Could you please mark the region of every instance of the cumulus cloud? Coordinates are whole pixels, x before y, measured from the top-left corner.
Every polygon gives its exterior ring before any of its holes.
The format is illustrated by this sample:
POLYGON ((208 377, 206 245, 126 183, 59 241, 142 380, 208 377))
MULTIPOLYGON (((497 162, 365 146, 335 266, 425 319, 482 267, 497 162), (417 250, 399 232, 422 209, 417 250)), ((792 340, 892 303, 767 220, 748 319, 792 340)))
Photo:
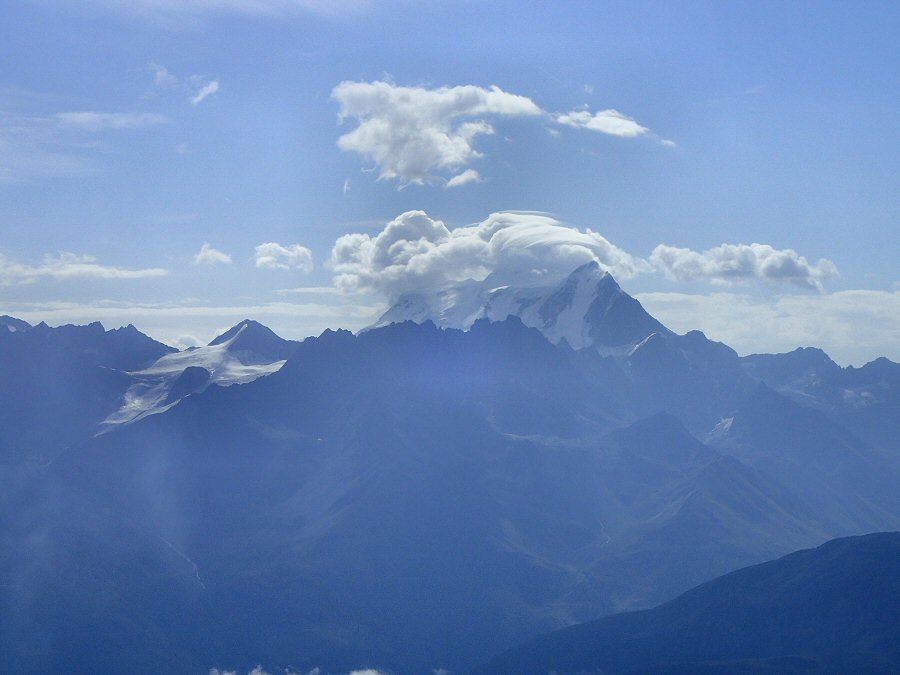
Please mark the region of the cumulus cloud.
POLYGON ((99 264, 94 257, 66 252, 61 252, 55 255, 45 255, 40 265, 31 265, 11 260, 0 254, 0 286, 33 283, 43 278, 62 280, 81 278, 110 279, 133 279, 162 276, 168 274, 167 270, 160 268, 130 269, 99 264))
POLYGON ((544 113, 530 98, 506 92, 495 86, 488 88, 468 85, 430 89, 422 87, 405 87, 382 81, 368 83, 344 81, 334 88, 332 95, 340 105, 339 120, 353 119, 357 122, 356 128, 340 137, 337 144, 341 149, 356 152, 376 164, 381 179, 399 178, 401 184, 420 183, 438 180, 433 171, 456 171, 482 155, 472 145, 478 136, 494 133, 494 128, 485 118, 492 116, 532 116, 544 113))
POLYGON ((452 283, 471 279, 482 280, 490 275, 497 285, 511 284, 532 285, 561 278, 581 264, 594 260, 623 279, 651 269, 648 263, 627 253, 593 231, 574 228, 544 214, 509 212, 492 214, 481 223, 449 230, 442 221, 434 219, 422 211, 409 211, 397 217, 375 236, 359 233, 344 235, 334 245, 329 263, 336 273, 335 282, 339 288, 349 291, 376 291, 392 300, 404 292, 414 290, 434 290, 452 283))
POLYGON ((476 170, 472 169, 467 169, 461 173, 450 178, 444 187, 450 188, 457 187, 473 182, 481 182, 482 178, 476 170))
MULTIPOLYGON (((193 105, 197 105, 210 96, 218 92, 220 88, 218 80, 212 80, 201 85, 194 95, 189 99, 193 105)), ((200 78, 195 77, 191 78, 198 82, 200 78)))
POLYGON ((556 115, 555 118, 558 123, 568 126, 590 130, 606 134, 622 137, 633 137, 642 135, 650 131, 631 118, 613 109, 606 109, 592 114, 586 110, 576 110, 556 115))
POLYGON ((839 275, 836 266, 829 260, 824 258, 813 264, 792 249, 776 249, 767 244, 724 244, 701 252, 662 244, 656 247, 651 254, 650 261, 670 279, 681 281, 704 279, 716 282, 733 282, 757 279, 794 284, 803 287, 822 290, 822 281, 839 275))
MULTIPOLYGON (((546 123, 585 129, 620 137, 635 137, 647 134, 651 131, 632 118, 614 109, 607 109, 592 113, 587 110, 575 110, 565 113, 550 113, 542 109, 530 98, 502 90, 495 86, 488 88, 472 85, 432 88, 399 86, 386 81, 362 82, 344 81, 334 88, 332 96, 340 105, 339 119, 342 123, 351 118, 357 123, 356 128, 338 138, 338 145, 341 149, 358 153, 375 165, 381 179, 398 179, 401 187, 409 184, 442 183, 447 187, 456 187, 481 180, 481 176, 473 169, 460 170, 484 155, 474 147, 478 137, 495 133, 489 118, 540 116, 546 123)), ((559 135, 558 129, 546 126, 547 131, 553 135, 559 135)), ((663 145, 675 145, 672 141, 664 140, 663 145)))
POLYGON ((162 124, 170 121, 165 116, 153 113, 114 113, 90 111, 57 112, 53 117, 62 125, 93 132, 111 129, 115 130, 124 129, 134 129, 162 124))
POLYGON ((298 244, 283 246, 274 242, 268 242, 256 246, 254 256, 255 264, 257 268, 290 269, 298 269, 307 273, 312 271, 313 265, 312 252, 307 248, 298 244))
POLYGON ((233 261, 230 255, 212 247, 207 241, 201 247, 200 251, 194 256, 194 265, 230 264, 233 261))

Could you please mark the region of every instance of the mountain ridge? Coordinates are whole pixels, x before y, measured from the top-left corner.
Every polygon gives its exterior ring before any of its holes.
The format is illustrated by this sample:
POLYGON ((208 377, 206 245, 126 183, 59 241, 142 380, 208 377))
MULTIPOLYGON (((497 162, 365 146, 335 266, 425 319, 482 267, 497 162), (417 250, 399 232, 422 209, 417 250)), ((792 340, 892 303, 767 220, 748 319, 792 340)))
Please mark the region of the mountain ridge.
POLYGON ((473 675, 493 673, 580 673, 584 672, 625 673, 734 673, 842 672, 892 673, 900 666, 900 540, 898 531, 832 540, 814 549, 799 551, 773 561, 741 569, 708 582, 656 608, 628 614, 618 614, 534 639, 473 671, 473 675))

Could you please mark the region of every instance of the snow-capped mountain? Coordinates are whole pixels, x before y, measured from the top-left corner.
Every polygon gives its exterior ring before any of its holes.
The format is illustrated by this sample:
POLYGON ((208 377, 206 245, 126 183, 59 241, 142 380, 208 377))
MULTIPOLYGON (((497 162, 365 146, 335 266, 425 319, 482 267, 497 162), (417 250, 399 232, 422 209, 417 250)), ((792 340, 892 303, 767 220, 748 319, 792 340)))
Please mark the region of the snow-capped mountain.
POLYGON ((273 331, 255 321, 245 320, 214 339, 207 345, 164 355, 147 368, 129 373, 135 380, 125 394, 121 407, 103 422, 107 431, 114 426, 135 421, 148 415, 162 412, 170 408, 185 396, 202 391, 211 385, 227 386, 246 383, 279 370, 296 348, 297 343, 280 338, 273 331))
POLYGON ((373 662, 397 672, 463 671, 529 636, 614 611, 649 607, 717 575, 841 535, 900 528, 897 430, 900 366, 882 359, 857 369, 841 368, 817 351, 745 357, 695 330, 680 336, 666 329, 595 265, 586 265, 553 286, 514 288, 472 282, 429 296, 408 296, 383 317, 384 326, 355 335, 339 329, 293 344, 253 321, 243 321, 205 346, 177 353, 130 328, 104 332, 102 325, 0 328, 0 597, 0 647, 10 672, 207 672, 216 664, 248 670, 261 661, 305 671, 346 672, 373 662))
POLYGON ((536 328, 555 345, 564 340, 574 349, 593 346, 603 351, 624 351, 654 333, 668 335, 672 332, 647 313, 637 301, 622 290, 613 277, 593 261, 576 269, 563 281, 551 285, 530 287, 496 286, 490 277, 481 282, 470 281, 430 294, 416 293, 404 294, 371 328, 409 321, 420 323, 430 320, 440 327, 468 330, 476 320, 486 318, 492 321, 500 321, 515 315, 527 326, 536 328))

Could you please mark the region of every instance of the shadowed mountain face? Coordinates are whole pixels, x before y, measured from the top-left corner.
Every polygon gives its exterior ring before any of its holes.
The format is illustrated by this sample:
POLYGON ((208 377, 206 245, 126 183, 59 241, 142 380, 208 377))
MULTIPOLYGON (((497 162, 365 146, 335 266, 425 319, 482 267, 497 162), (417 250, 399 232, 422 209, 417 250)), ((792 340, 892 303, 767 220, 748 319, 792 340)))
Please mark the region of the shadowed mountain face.
POLYGON ((777 560, 734 572, 705 584, 653 610, 612 616, 569 628, 533 640, 497 658, 475 672, 488 674, 602 673, 680 673, 752 674, 775 673, 894 673, 900 671, 900 532, 833 540, 816 549, 800 551, 777 560))
POLYGON ((71 444, 80 441, 96 432, 99 423, 118 406, 130 382, 126 371, 142 368, 174 350, 140 333, 132 326, 106 332, 99 323, 82 326, 67 325, 52 329, 43 323, 33 327, 24 322, 4 317, 0 329, 0 424, 3 440, 0 446, 1 487, 24 467, 28 470, 51 459, 71 444))
POLYGON ((900 452, 897 447, 897 440, 900 436, 900 365, 881 357, 859 368, 841 368, 819 349, 802 348, 786 354, 754 354, 741 359, 742 366, 750 376, 761 381, 801 405, 817 409, 864 441, 895 465, 900 465, 900 452))
MULTIPOLYGON (((622 316, 643 318, 626 331, 632 343, 612 347, 594 342, 579 351, 508 312, 502 321, 474 320, 465 331, 405 322, 363 332, 329 331, 298 344, 282 341, 263 326, 245 320, 209 345, 114 369, 122 352, 75 358, 84 351, 45 350, 55 364, 29 392, 35 398, 62 382, 58 428, 72 435, 41 440, 53 453, 13 481, 0 513, 0 648, 16 672, 207 672, 212 667, 341 671, 371 665, 411 673, 466 669, 531 636, 618 611, 652 606, 718 575, 844 534, 900 528, 900 507, 892 487, 900 480, 889 462, 819 407, 804 407, 758 381, 731 349, 694 332, 679 336, 660 326, 610 279, 589 267, 573 273, 578 284, 569 306, 590 306, 605 297, 600 325, 622 316), (72 363, 85 370, 76 381, 52 379, 72 363)), ((38 416, 11 421, 37 440, 38 416)), ((10 357, 2 366, 24 382, 30 371, 10 357)), ((0 335, 0 342, 32 335, 37 327, 0 335)), ((9 388, 0 409, 22 411, 9 388)))

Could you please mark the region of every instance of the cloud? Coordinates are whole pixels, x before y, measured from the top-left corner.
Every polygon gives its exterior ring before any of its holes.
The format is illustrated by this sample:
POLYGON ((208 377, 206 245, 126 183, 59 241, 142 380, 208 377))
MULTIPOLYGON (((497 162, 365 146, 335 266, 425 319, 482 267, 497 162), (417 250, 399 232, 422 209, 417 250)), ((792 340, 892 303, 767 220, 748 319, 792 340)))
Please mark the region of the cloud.
MULTIPOLYGON (((338 138, 338 146, 343 150, 356 152, 375 165, 382 180, 397 179, 401 188, 409 184, 442 183, 448 188, 481 181, 481 176, 471 167, 459 172, 483 154, 474 146, 478 136, 494 134, 494 127, 488 120, 493 117, 541 116, 547 123, 591 130, 621 137, 634 137, 649 134, 649 129, 617 110, 607 109, 592 113, 586 110, 574 110, 567 113, 547 113, 528 97, 504 91, 494 85, 488 89, 474 85, 433 88, 399 86, 386 81, 362 82, 344 81, 334 88, 331 96, 340 103, 339 119, 342 123, 351 118, 357 123, 356 128, 338 138)), ((559 135, 557 128, 545 127, 553 135, 559 135)), ((675 145, 672 141, 664 140, 663 145, 675 145)))
POLYGON ((474 182, 482 182, 482 178, 476 170, 472 169, 468 169, 449 179, 445 186, 448 188, 457 187, 474 182))
POLYGON ((256 246, 254 256, 255 264, 257 268, 290 269, 298 269, 307 273, 311 272, 313 268, 312 252, 307 248, 298 244, 283 246, 273 241, 256 246))
POLYGON ((495 130, 484 118, 494 116, 516 117, 540 115, 544 112, 529 98, 506 92, 495 86, 488 89, 472 85, 428 89, 421 87, 405 87, 382 81, 368 83, 344 81, 334 88, 331 96, 340 103, 339 120, 356 120, 356 128, 340 137, 337 144, 341 149, 358 153, 376 165, 381 179, 399 179, 402 185, 413 183, 420 184, 437 180, 434 171, 456 171, 482 155, 472 146, 477 136, 491 134, 495 130))
POLYGON ((126 129, 135 129, 162 124, 170 121, 165 116, 153 113, 111 113, 92 111, 57 112, 54 116, 62 125, 93 132, 111 129, 115 130, 126 129))
POLYGON ((42 107, 48 102, 57 103, 52 97, 41 98, 36 94, 14 90, 10 96, 9 109, 0 109, 0 183, 28 181, 32 179, 82 175, 90 173, 98 168, 96 160, 108 146, 94 138, 86 139, 83 132, 134 130, 161 125, 170 121, 167 117, 155 113, 79 111, 45 112, 42 107), (30 110, 37 102, 41 104, 41 110, 30 110))
POLYGON ((838 276, 837 268, 830 260, 822 258, 814 265, 792 249, 776 249, 767 244, 725 244, 702 252, 661 244, 651 252, 650 261, 670 279, 681 281, 704 279, 716 282, 737 282, 755 279, 788 283, 807 288, 822 290, 822 281, 838 276))
POLYGON ((193 105, 197 105, 199 104, 208 97, 218 92, 220 88, 218 80, 211 80, 200 87, 190 100, 193 105))
POLYGON ((602 133, 622 137, 636 137, 646 133, 650 130, 641 125, 631 118, 613 109, 606 109, 592 114, 586 110, 576 110, 556 115, 555 119, 558 123, 568 126, 596 131, 602 133))
POLYGON ((164 88, 175 86, 178 82, 177 78, 173 75, 163 66, 152 61, 149 66, 154 75, 154 83, 157 87, 164 88))
POLYGON ((214 248, 206 241, 201 247, 200 251, 194 256, 194 265, 229 264, 232 262, 231 256, 221 251, 214 248))
POLYGON ((742 354, 790 351, 799 346, 819 346, 839 363, 861 365, 879 356, 884 356, 900 362, 900 292, 858 289, 819 294, 788 294, 772 297, 760 297, 735 293, 690 294, 680 293, 644 293, 635 295, 645 308, 672 329, 681 332, 700 328, 711 338, 725 342, 742 354))
POLYGON ((415 290, 433 290, 468 279, 483 280, 489 275, 500 285, 513 283, 531 285, 561 278, 581 264, 595 260, 621 278, 628 278, 651 269, 648 263, 625 252, 597 233, 568 226, 544 214, 509 212, 492 214, 483 222, 452 230, 422 211, 408 211, 391 221, 376 236, 360 233, 344 235, 335 242, 329 263, 335 272, 335 286, 347 291, 373 291, 394 299, 404 292, 415 290))
POLYGON ((0 286, 33 283, 43 278, 50 278, 58 280, 66 280, 80 278, 111 279, 134 279, 164 276, 169 271, 159 268, 129 269, 99 264, 94 257, 65 252, 61 252, 55 255, 45 255, 40 265, 30 265, 13 261, 0 254, 0 286))

